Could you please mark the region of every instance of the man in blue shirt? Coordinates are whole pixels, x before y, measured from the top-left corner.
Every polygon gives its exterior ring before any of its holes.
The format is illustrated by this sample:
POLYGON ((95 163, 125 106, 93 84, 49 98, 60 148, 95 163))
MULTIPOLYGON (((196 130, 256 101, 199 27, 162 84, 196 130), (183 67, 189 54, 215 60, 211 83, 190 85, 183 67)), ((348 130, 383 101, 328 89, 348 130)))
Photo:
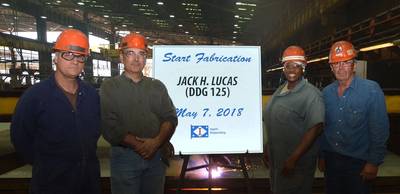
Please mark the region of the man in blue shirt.
POLYGON ((100 171, 99 162, 96 154, 97 142, 100 135, 100 101, 99 96, 94 88, 80 80, 78 76, 82 71, 89 52, 89 44, 87 36, 80 31, 73 29, 68 29, 61 33, 54 46, 55 56, 52 60, 58 69, 49 78, 29 88, 20 99, 14 113, 11 125, 11 139, 17 153, 28 163, 32 165, 32 176, 30 188, 30 194, 100 194, 100 171))
POLYGON ((338 80, 324 88, 323 93, 326 111, 325 126, 324 132, 321 139, 321 154, 320 169, 325 171, 326 189, 328 194, 339 194, 370 193, 370 181, 376 178, 378 170, 378 166, 383 163, 386 150, 385 144, 389 134, 389 124, 387 115, 384 95, 380 87, 376 82, 355 76, 355 59, 357 53, 352 44, 346 41, 339 41, 332 45, 329 57, 330 68, 338 80))

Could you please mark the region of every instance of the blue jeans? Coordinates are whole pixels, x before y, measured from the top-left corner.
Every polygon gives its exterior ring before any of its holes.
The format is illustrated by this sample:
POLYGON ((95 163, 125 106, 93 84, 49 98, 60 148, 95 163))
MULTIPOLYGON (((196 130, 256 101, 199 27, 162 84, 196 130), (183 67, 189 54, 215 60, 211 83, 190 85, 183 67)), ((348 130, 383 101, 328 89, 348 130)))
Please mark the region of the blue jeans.
POLYGON ((151 160, 145 160, 141 158, 141 156, 131 149, 118 146, 113 146, 111 149, 111 158, 110 162, 111 178, 111 190, 113 194, 164 194, 164 186, 165 180, 166 166, 161 160, 161 153, 159 150, 151 160))
POLYGON ((324 152, 324 157, 326 165, 325 173, 326 191, 327 194, 369 194, 370 192, 371 183, 363 180, 360 174, 366 162, 365 160, 358 159, 332 152, 324 152))

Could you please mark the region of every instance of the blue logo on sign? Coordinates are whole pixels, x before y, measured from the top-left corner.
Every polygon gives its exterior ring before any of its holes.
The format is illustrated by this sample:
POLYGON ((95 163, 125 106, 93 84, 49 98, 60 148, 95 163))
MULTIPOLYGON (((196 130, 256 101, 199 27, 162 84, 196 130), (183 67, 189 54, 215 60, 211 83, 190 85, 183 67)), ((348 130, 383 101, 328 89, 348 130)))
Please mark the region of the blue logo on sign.
POLYGON ((207 138, 209 135, 209 129, 208 125, 191 125, 191 138, 207 138))

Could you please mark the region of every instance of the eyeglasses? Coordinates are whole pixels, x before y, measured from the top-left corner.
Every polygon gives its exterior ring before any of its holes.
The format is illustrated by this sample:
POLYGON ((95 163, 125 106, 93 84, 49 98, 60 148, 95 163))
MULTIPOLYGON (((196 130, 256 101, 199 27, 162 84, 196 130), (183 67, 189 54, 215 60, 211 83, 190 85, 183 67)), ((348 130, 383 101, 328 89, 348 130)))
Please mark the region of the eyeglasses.
POLYGON ((335 68, 339 67, 340 66, 348 68, 349 67, 354 64, 354 60, 350 60, 346 61, 343 61, 335 63, 330 64, 335 68))
POLYGON ((146 54, 145 52, 140 52, 136 53, 135 51, 129 50, 125 50, 127 51, 123 51, 123 54, 127 57, 138 57, 142 59, 145 59, 147 55, 146 54))
POLYGON ((62 58, 68 61, 71 61, 76 58, 78 62, 83 63, 87 60, 87 56, 78 54, 78 55, 75 54, 71 52, 62 52, 61 55, 62 58))
POLYGON ((283 64, 284 68, 287 69, 292 69, 301 68, 299 67, 303 68, 305 65, 305 64, 297 62, 287 62, 283 64))

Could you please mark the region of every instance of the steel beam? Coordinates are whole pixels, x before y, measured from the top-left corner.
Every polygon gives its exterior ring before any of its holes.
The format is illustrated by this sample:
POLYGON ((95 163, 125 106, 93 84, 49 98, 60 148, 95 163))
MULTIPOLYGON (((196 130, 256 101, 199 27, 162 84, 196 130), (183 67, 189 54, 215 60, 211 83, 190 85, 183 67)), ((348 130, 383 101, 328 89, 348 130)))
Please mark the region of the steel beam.
POLYGON ((88 25, 87 29, 91 32, 102 37, 107 37, 109 29, 106 29, 100 28, 90 24, 86 24, 85 21, 70 17, 62 13, 58 12, 55 10, 42 6, 39 5, 30 1, 20 1, 18 0, 14 2, 15 6, 11 7, 16 10, 33 16, 37 18, 37 17, 46 16, 47 18, 46 20, 65 26, 73 25, 74 26, 78 26, 82 27, 88 25))
POLYGON ((32 50, 42 52, 40 51, 47 52, 51 52, 52 45, 51 43, 43 42, 36 40, 27 38, 1 33, 0 34, 0 45, 15 48, 19 48, 28 50, 32 50))

